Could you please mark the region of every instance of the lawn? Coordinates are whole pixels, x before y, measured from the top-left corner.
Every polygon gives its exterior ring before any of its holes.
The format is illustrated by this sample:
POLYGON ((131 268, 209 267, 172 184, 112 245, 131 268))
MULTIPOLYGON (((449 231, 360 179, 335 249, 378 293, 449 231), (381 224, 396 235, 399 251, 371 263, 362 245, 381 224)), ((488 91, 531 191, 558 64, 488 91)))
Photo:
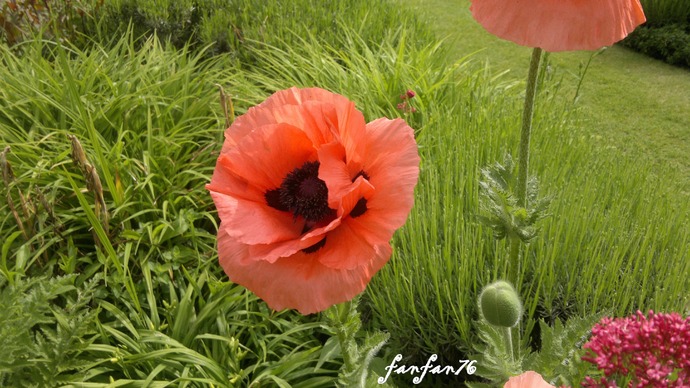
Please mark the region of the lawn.
MULTIPOLYGON (((0 350, 0 386, 255 387, 331 387, 337 381, 346 386, 367 376, 370 387, 392 362, 421 366, 437 354, 437 364, 457 366, 457 360, 476 360, 456 375, 427 375, 423 382, 430 387, 502 382, 527 369, 537 370, 552 384, 574 385, 601 372, 584 359, 583 343, 600 317, 626 317, 638 310, 690 315, 690 166, 689 73, 614 46, 593 57, 583 81, 580 76, 592 53, 551 54, 537 97, 532 143, 531 172, 538 181, 538 196, 550 199, 546 217, 536 223, 536 237, 525 246, 513 283, 522 306, 510 349, 501 341, 503 334, 483 322, 476 302, 484 286, 508 276, 509 243, 481 221, 486 209, 483 191, 492 169, 516 159, 529 50, 491 37, 469 16, 467 1, 352 1, 347 8, 340 3, 306 0, 284 3, 247 0, 195 9, 188 0, 167 7, 132 8, 135 1, 111 1, 87 38, 57 43, 48 32, 14 45, 0 44, 0 161, 3 181, 0 206, 0 350), (305 317, 292 309, 275 311, 248 288, 231 282, 219 264, 218 231, 227 210, 217 209, 206 187, 214 173, 228 124, 274 93, 292 87, 318 87, 348 97, 368 122, 383 117, 404 119, 412 129, 421 161, 412 210, 391 240, 392 256, 357 299, 305 317), (200 36, 165 35, 180 25, 200 36), (149 25, 161 26, 159 36, 141 35, 149 25), (137 27, 128 24, 131 14, 139 18, 137 27)), ((395 373, 387 384, 412 387, 413 374, 395 373)))

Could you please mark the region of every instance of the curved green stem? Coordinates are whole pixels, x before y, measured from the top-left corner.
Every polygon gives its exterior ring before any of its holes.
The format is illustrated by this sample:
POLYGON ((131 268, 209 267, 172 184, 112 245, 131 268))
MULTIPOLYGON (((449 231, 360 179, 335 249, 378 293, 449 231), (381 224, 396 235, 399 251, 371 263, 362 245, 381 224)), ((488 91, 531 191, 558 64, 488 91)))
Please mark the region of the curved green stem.
MULTIPOLYGON (((532 53, 527 82, 525 98, 522 121, 522 128, 519 148, 518 177, 516 188, 516 193, 519 207, 527 208, 527 181, 528 175, 530 139, 532 126, 532 122, 538 78, 539 68, 542 53, 542 49, 538 48, 534 48, 532 53)), ((518 268, 521 242, 517 236, 511 236, 510 261, 510 279, 517 283, 518 268)))

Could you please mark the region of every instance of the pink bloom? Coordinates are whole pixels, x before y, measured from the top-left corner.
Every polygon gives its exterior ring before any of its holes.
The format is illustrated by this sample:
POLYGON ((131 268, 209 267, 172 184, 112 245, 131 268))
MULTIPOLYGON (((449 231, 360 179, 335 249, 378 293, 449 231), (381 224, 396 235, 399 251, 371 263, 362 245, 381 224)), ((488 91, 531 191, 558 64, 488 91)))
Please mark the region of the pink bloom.
POLYGON ((632 378, 631 386, 672 387, 690 387, 690 317, 684 319, 677 313, 668 314, 649 312, 647 316, 638 311, 636 315, 624 318, 605 318, 592 329, 592 339, 582 347, 590 351, 582 359, 595 365, 605 374, 597 381, 589 377, 582 385, 586 387, 597 387, 603 385, 615 386, 616 377, 627 376, 632 378))
POLYGON ((624 38, 638 26, 646 20, 639 0, 471 0, 471 11, 473 16, 489 33, 527 47, 539 47, 547 51, 594 50, 610 45, 624 38))
POLYGON ((417 181, 420 161, 412 129, 402 120, 377 119, 367 124, 361 112, 345 97, 318 88, 304 89, 291 88, 276 93, 240 117, 226 130, 224 143, 208 188, 217 208, 221 221, 218 233, 219 262, 231 280, 250 289, 275 310, 293 308, 304 314, 310 314, 351 299, 363 291, 374 274, 389 260, 391 253, 390 240, 395 230, 403 225, 413 205, 413 191, 417 181))
POLYGON ((504 386, 504 388, 553 388, 554 386, 549 384, 543 379, 541 375, 533 371, 528 371, 518 376, 511 377, 508 381, 504 386))

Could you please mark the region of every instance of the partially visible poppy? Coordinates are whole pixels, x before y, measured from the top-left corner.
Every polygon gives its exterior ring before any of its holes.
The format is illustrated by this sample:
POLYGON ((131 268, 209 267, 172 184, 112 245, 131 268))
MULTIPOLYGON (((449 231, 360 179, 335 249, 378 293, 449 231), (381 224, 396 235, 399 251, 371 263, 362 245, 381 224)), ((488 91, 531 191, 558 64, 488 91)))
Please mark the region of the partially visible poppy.
POLYGON ((361 112, 345 97, 317 88, 306 89, 291 88, 276 93, 238 118, 226 131, 224 144, 208 188, 216 205, 221 221, 218 233, 219 262, 231 280, 248 288, 275 310, 293 308, 304 314, 319 312, 335 304, 347 301, 363 291, 374 274, 390 259, 391 251, 390 241, 395 230, 403 225, 413 205, 413 191, 418 178, 420 160, 412 129, 402 120, 377 119, 367 124, 361 112))
POLYGON ((533 371, 527 371, 522 374, 517 376, 511 377, 508 381, 504 386, 504 388, 554 388, 554 386, 549 384, 543 379, 541 375, 533 371))
POLYGON ((471 11, 474 18, 489 32, 499 37, 524 46, 541 48, 547 51, 594 50, 610 45, 624 38, 646 20, 639 0, 471 0, 471 11))

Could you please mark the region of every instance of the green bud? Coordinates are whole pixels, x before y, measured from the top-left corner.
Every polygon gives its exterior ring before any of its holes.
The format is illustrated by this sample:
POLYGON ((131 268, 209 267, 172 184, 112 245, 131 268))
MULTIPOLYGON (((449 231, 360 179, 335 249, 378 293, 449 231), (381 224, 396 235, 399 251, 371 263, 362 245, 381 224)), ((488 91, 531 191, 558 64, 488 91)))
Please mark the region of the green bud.
POLYGON ((481 293, 479 299, 479 306, 484 319, 489 323, 495 326, 504 327, 514 327, 520 320, 522 313, 522 307, 519 296, 511 284, 505 281, 498 281, 486 286, 481 293))

